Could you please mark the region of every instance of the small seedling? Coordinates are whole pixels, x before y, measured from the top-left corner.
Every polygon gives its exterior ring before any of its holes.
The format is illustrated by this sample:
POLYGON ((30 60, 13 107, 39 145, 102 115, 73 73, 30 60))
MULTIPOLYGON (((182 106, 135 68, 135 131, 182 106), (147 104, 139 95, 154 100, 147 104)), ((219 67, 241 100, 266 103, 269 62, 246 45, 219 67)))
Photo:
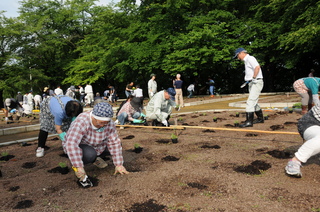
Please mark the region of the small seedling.
POLYGON ((178 121, 183 121, 183 119, 184 118, 180 117, 179 116, 178 121))
POLYGON ((62 168, 66 168, 67 166, 68 165, 64 162, 59 162, 59 166, 62 168))
POLYGON ((201 115, 205 116, 208 114, 204 113, 201 115))
POLYGON ((140 144, 136 143, 135 142, 134 147, 135 149, 140 148, 140 144))
POLYGON ((239 117, 239 112, 236 112, 236 117, 239 117))
POLYGON ((176 134, 172 133, 171 135, 171 139, 177 139, 178 137, 176 134))
POLYGON ((9 154, 9 152, 5 152, 7 151, 3 152, 0 154, 4 157, 8 156, 9 154))
POLYGON ((217 122, 217 117, 213 117, 213 121, 216 122, 217 122))
POLYGON ((234 121, 234 124, 239 124, 239 121, 235 120, 237 121, 234 121))

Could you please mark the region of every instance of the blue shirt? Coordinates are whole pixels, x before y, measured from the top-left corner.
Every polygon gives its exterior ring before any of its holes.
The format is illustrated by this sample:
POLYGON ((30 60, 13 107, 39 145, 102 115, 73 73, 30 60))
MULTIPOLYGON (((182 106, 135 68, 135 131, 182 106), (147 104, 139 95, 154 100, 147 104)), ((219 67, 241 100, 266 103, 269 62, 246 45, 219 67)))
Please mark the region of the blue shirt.
POLYGON ((65 111, 65 107, 67 103, 68 102, 73 100, 72 98, 65 96, 58 96, 62 102, 63 104, 63 109, 61 106, 59 102, 56 97, 52 97, 50 101, 50 110, 54 118, 55 125, 60 125, 61 127, 63 119, 68 118, 65 111))

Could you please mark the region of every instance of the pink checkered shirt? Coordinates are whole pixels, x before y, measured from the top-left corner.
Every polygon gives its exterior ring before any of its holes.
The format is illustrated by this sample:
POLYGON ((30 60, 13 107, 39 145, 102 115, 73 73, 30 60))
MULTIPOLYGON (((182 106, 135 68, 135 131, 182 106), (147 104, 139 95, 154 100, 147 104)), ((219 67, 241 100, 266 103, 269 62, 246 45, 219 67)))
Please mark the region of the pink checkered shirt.
POLYGON ((99 156, 107 147, 112 156, 113 162, 115 166, 124 164, 123 163, 122 148, 120 139, 116 130, 114 122, 112 121, 106 126, 103 132, 97 132, 93 127, 91 123, 90 112, 91 111, 80 114, 72 123, 65 137, 65 141, 62 143, 64 150, 68 155, 71 162, 74 167, 83 167, 82 154, 82 149, 78 146, 81 144, 85 144, 90 146, 94 148, 99 156))
POLYGON ((128 119, 129 121, 133 121, 132 115, 136 112, 135 110, 130 103, 130 101, 129 101, 125 103, 120 110, 118 114, 119 115, 124 112, 126 112, 128 116, 128 119))

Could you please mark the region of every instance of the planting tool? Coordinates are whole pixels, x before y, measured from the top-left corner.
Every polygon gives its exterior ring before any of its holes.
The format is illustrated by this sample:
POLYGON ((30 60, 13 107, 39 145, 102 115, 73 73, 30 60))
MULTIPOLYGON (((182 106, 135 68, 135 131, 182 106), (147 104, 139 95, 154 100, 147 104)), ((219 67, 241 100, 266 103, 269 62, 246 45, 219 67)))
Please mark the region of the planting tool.
POLYGON ((240 88, 244 88, 249 82, 250 84, 250 81, 247 81, 241 85, 240 88))

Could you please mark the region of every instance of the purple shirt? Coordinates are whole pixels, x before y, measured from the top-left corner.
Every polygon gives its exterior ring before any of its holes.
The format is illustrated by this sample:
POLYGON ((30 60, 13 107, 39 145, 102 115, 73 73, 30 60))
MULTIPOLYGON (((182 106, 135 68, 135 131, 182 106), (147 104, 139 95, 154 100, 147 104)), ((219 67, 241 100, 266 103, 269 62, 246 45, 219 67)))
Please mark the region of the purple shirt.
POLYGON ((90 115, 91 111, 80 113, 79 115, 72 123, 65 137, 65 141, 62 143, 64 150, 68 155, 72 165, 75 167, 83 167, 84 165, 82 159, 82 149, 78 146, 81 144, 85 144, 90 146, 94 148, 99 156, 107 147, 112 156, 113 162, 116 167, 123 164, 122 148, 120 139, 118 136, 114 122, 112 121, 106 126, 102 132, 97 132, 92 124, 90 115))

